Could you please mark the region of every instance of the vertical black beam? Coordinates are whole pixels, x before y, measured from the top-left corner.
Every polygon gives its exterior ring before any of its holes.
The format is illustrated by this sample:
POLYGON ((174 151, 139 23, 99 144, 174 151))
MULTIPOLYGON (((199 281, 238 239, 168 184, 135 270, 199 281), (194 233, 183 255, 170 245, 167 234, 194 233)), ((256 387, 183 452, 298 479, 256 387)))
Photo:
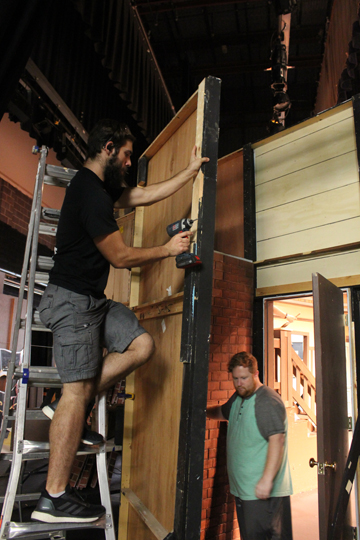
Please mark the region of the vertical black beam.
POLYGON ((244 177, 243 181, 244 189, 244 257, 252 261, 256 261, 256 232, 255 209, 255 182, 254 159, 253 150, 251 144, 246 144, 243 149, 244 177))
MULTIPOLYGON (((352 313, 354 322, 355 334, 355 355, 356 375, 356 379, 354 382, 359 389, 359 384, 358 375, 360 372, 360 287, 355 287, 351 289, 352 309, 352 313)), ((358 389, 357 394, 357 407, 360 411, 360 394, 358 389)))
POLYGON ((353 104, 353 112, 354 118, 355 134, 356 139, 357 155, 358 165, 359 175, 360 177, 360 94, 358 94, 352 98, 353 104))
POLYGON ((181 411, 174 530, 174 537, 178 540, 198 540, 200 536, 204 458, 209 348, 211 316, 213 261, 218 147, 220 96, 221 80, 209 76, 205 81, 205 94, 202 155, 210 158, 209 162, 203 165, 204 181, 203 195, 199 204, 197 252, 202 262, 201 267, 193 270, 187 269, 185 276, 181 357, 184 362, 184 369, 181 411))
POLYGON ((148 158, 144 155, 138 160, 137 179, 137 185, 142 187, 147 185, 148 169, 148 162, 149 162, 148 158))
POLYGON ((260 376, 261 381, 263 382, 264 366, 264 306, 263 298, 255 298, 253 308, 253 339, 252 354, 256 357, 258 361, 258 365, 260 376))

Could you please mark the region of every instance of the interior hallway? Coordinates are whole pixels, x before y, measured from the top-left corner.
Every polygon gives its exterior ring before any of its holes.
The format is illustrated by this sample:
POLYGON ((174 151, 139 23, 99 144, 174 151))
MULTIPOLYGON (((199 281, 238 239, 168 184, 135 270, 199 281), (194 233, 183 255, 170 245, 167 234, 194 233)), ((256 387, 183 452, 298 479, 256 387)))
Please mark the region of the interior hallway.
POLYGON ((319 540, 318 515, 318 506, 317 489, 297 494, 291 496, 292 519, 293 527, 293 540, 302 540, 306 539, 311 540, 319 540))

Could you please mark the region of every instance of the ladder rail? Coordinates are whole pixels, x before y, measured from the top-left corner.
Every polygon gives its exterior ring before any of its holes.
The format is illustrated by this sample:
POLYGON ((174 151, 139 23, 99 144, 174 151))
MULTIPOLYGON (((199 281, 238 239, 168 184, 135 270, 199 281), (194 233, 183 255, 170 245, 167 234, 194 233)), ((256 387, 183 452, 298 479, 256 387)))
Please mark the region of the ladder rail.
MULTIPOLYGON (((37 262, 38 242, 33 240, 32 244, 28 282, 28 287, 27 310, 26 314, 25 337, 23 364, 23 368, 28 368, 30 364, 31 342, 34 297, 35 279, 35 275, 37 262)), ((35 216, 34 221, 33 239, 38 239, 39 233, 41 213, 41 205, 45 171, 47 152, 47 148, 43 146, 41 150, 41 156, 39 166, 39 180, 37 184, 36 199, 36 203, 34 211, 35 216)))
MULTIPOLYGON (((6 436, 6 431, 8 426, 12 384, 15 369, 17 348, 18 344, 21 321, 21 314, 22 310, 28 271, 31 247, 33 243, 33 234, 35 222, 35 210, 37 202, 37 196, 33 198, 28 231, 21 276, 19 293, 15 318, 15 322, 13 334, 11 354, 7 372, 7 380, 5 389, 3 411, 3 416, 0 435, 0 453, 6 436)), ((37 173, 35 182, 34 193, 38 192, 40 183, 42 183, 41 176, 43 170, 44 170, 47 153, 47 147, 42 147, 41 154, 41 158, 38 165, 37 173)))

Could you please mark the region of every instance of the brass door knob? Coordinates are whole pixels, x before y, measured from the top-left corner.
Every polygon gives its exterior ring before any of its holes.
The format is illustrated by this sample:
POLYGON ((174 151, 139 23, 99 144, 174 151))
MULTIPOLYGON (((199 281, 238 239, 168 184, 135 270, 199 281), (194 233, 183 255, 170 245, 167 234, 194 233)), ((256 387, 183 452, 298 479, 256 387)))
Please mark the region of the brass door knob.
POLYGON ((316 466, 318 466, 319 474, 325 474, 325 470, 326 468, 330 468, 336 471, 336 462, 332 463, 326 463, 328 462, 322 463, 320 463, 313 458, 310 458, 309 462, 309 466, 312 468, 316 466))

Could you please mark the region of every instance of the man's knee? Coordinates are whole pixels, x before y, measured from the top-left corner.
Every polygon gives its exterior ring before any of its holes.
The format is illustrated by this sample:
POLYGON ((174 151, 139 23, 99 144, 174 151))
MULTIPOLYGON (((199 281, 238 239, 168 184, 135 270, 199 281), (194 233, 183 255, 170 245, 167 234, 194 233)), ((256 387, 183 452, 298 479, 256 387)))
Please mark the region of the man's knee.
POLYGON ((150 334, 144 333, 137 337, 131 344, 137 354, 137 360, 138 366, 145 364, 151 357, 155 349, 155 344, 153 339, 150 334))

